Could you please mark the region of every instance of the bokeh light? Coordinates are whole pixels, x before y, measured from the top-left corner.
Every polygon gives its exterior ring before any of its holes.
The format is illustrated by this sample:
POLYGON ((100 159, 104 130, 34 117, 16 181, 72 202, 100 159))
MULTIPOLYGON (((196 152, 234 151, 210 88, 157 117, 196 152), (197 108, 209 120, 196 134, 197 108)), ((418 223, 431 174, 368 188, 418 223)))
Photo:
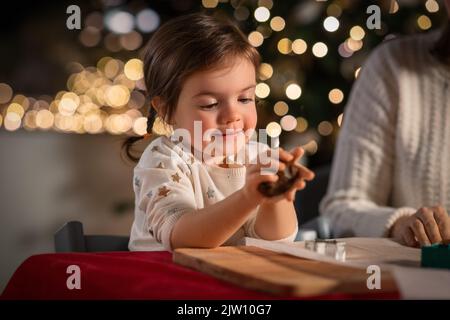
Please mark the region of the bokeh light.
POLYGON ((264 81, 269 79, 272 77, 273 73, 273 68, 270 64, 266 63, 261 63, 259 70, 259 78, 264 81))
POLYGON ((205 8, 209 8, 209 9, 217 7, 217 6, 219 2, 218 0, 202 0, 202 4, 205 8))
POLYGON ((283 116, 287 114, 289 110, 289 107, 287 103, 283 101, 279 101, 275 103, 274 108, 274 113, 279 116, 283 116))
POLYGON ((248 39, 249 41, 252 46, 257 47, 261 46, 264 40, 264 38, 262 34, 258 31, 253 31, 248 35, 248 39))
POLYGON ((137 28, 141 31, 145 33, 149 33, 155 31, 158 27, 160 23, 160 18, 157 12, 151 9, 144 9, 137 14, 136 18, 136 22, 137 28))
POLYGON ((12 89, 8 84, 4 83, 0 83, 0 104, 9 102, 11 99, 13 94, 13 90, 12 89))
POLYGON ((124 68, 124 72, 127 78, 131 80, 136 81, 142 78, 143 78, 143 62, 139 59, 133 58, 135 59, 131 59, 125 64, 124 68))
POLYGON ((297 121, 295 117, 291 115, 284 115, 280 121, 281 126, 284 131, 291 131, 295 129, 297 125, 297 121))
POLYGON ((340 89, 335 88, 331 90, 330 91, 328 97, 331 103, 336 104, 338 104, 342 102, 344 98, 344 94, 343 93, 340 89))
POLYGON ((268 8, 264 7, 259 7, 255 10, 254 15, 255 19, 260 22, 264 22, 268 20, 270 17, 270 12, 268 8))
POLYGON ((105 14, 105 24, 108 28, 110 30, 115 33, 120 34, 124 34, 128 33, 132 31, 134 27, 134 19, 133 15, 128 12, 119 10, 111 10, 105 14))
POLYGON ((328 52, 328 48, 326 44, 322 42, 318 42, 314 44, 312 48, 313 55, 319 58, 323 58, 328 52))
POLYGON ((263 99, 268 97, 270 93, 270 87, 265 83, 258 83, 256 86, 255 92, 256 96, 263 99))
POLYGON ((331 134, 333 132, 333 128, 332 124, 328 121, 321 121, 318 126, 318 130, 319 134, 323 136, 327 136, 331 134))
POLYGON ((118 108, 123 106, 128 103, 130 96, 130 94, 129 89, 122 85, 114 85, 107 88, 105 94, 106 102, 107 102, 109 106, 118 108))
POLYGON ((302 39, 296 39, 292 44, 292 51, 296 54, 302 54, 306 52, 307 48, 307 43, 302 39))
POLYGON ((350 37, 354 40, 359 41, 363 39, 365 35, 365 33, 364 29, 360 26, 355 26, 353 27, 352 27, 349 33, 350 37))
POLYGON ((280 53, 285 54, 289 54, 292 50, 292 42, 291 40, 287 38, 282 38, 278 43, 277 47, 280 53))
POLYGON ((305 118, 301 117, 297 117, 296 120, 297 120, 297 124, 295 130, 296 132, 301 133, 305 132, 308 128, 308 122, 305 118))
POLYGON ((284 29, 286 24, 284 19, 283 18, 279 16, 276 16, 272 18, 270 22, 270 26, 274 32, 275 31, 278 32, 283 30, 284 29))
POLYGON ((266 129, 267 134, 271 137, 274 138, 278 137, 281 133, 282 129, 280 125, 276 122, 271 122, 267 124, 266 129))
POLYGON ((421 15, 417 20, 417 24, 421 30, 427 30, 431 28, 432 24, 432 23, 429 17, 425 15, 421 15))
POLYGON ((335 32, 339 27, 339 21, 336 17, 332 16, 330 16, 326 18, 323 23, 324 29, 329 32, 335 32))
POLYGON ((296 100, 296 99, 300 98, 300 97, 302 93, 301 87, 297 84, 295 83, 290 83, 286 88, 285 92, 287 97, 292 100, 296 100))

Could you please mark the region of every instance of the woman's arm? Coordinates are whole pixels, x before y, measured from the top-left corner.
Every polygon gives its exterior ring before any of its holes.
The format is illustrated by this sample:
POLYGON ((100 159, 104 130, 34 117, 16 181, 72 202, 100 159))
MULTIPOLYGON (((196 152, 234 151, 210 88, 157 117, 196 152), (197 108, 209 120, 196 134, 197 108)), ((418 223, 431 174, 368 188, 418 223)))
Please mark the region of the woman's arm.
POLYGON ((348 236, 370 236, 377 237, 386 236, 390 228, 399 217, 413 214, 416 209, 407 207, 401 208, 395 208, 387 206, 391 193, 393 181, 395 152, 395 139, 398 103, 398 90, 394 68, 391 64, 395 62, 390 55, 389 44, 385 44, 375 51, 362 69, 359 77, 354 86, 348 103, 346 107, 343 125, 339 138, 333 162, 332 172, 327 194, 321 203, 320 210, 322 214, 330 218, 335 237, 348 236))

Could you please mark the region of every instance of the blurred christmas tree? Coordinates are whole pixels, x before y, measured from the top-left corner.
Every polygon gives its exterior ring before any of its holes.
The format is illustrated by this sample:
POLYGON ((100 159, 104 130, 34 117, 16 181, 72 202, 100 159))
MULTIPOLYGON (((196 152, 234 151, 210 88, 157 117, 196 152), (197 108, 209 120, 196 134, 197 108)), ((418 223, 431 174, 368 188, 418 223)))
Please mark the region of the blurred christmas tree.
POLYGON ((255 0, 243 1, 224 1, 204 0, 201 4, 210 10, 221 10, 238 21, 248 35, 250 41, 260 52, 263 58, 261 69, 260 83, 257 88, 257 95, 264 100, 259 111, 259 127, 265 127, 275 135, 280 133, 281 144, 299 143, 304 145, 309 156, 309 166, 314 166, 330 162, 339 128, 342 122, 344 107, 352 85, 357 77, 361 67, 373 48, 383 41, 401 35, 422 32, 442 26, 446 18, 444 4, 434 0, 420 1, 412 0, 396 1, 390 0, 382 1, 320 0, 290 1, 255 0), (370 30, 366 23, 375 11, 366 11, 373 4, 380 13, 380 28, 370 30))
MULTIPOLYGON (((307 152, 310 167, 330 162, 339 128, 342 122, 346 100, 361 67, 373 48, 383 41, 399 35, 423 32, 440 27, 447 20, 443 3, 435 0, 385 0, 375 1, 331 0, 156 0, 148 4, 142 0, 104 0, 79 3, 83 13, 82 30, 72 31, 56 27, 67 17, 65 10, 67 3, 61 2, 60 6, 48 5, 28 8, 28 16, 33 16, 31 35, 45 44, 40 58, 36 51, 16 65, 5 65, 5 72, 0 78, 19 78, 18 86, 0 83, 0 125, 10 132, 23 128, 27 130, 52 130, 69 133, 92 134, 102 133, 143 135, 146 131, 146 118, 148 103, 144 96, 142 61, 138 59, 140 49, 160 24, 175 16, 198 11, 227 16, 238 22, 252 44, 260 51, 263 58, 256 95, 262 100, 258 112, 258 127, 267 129, 271 136, 280 136, 282 146, 303 145, 307 152), (371 30, 367 26, 367 8, 374 4, 380 11, 380 28, 371 30), (61 85, 52 97, 41 86, 56 82, 61 85), (49 19, 41 22, 35 10, 44 10, 49 19), (39 74, 32 74, 33 67, 26 64, 32 58, 39 74), (52 74, 49 70, 67 70, 67 74, 52 74), (31 92, 33 96, 16 92, 31 92)), ((30 50, 12 50, 13 46, 6 45, 2 61, 9 61, 8 55, 27 54, 30 50)), ((158 122, 154 128, 157 132, 162 125, 158 122)), ((15 41, 11 32, 10 41, 15 41)))

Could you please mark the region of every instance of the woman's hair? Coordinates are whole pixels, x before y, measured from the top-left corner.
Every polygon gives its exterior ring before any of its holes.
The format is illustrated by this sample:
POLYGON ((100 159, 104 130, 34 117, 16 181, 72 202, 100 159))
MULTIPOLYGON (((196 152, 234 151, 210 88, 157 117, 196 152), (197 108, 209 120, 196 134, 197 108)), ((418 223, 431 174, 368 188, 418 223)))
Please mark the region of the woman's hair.
POLYGON ((441 35, 438 40, 434 45, 431 50, 431 53, 441 62, 446 65, 450 66, 450 19, 442 31, 441 35))
POLYGON ((146 46, 143 53, 144 71, 145 82, 148 100, 152 101, 153 97, 158 97, 161 104, 157 111, 150 104, 147 122, 147 134, 143 136, 132 136, 125 140, 122 146, 128 159, 136 162, 139 158, 131 154, 131 148, 135 142, 149 136, 152 132, 153 124, 157 116, 169 123, 173 117, 184 82, 192 74, 199 71, 209 70, 227 63, 238 57, 246 58, 255 66, 255 70, 258 71, 260 56, 257 50, 248 42, 247 38, 236 25, 227 19, 210 16, 202 13, 195 13, 174 18, 162 25, 153 35, 146 46))

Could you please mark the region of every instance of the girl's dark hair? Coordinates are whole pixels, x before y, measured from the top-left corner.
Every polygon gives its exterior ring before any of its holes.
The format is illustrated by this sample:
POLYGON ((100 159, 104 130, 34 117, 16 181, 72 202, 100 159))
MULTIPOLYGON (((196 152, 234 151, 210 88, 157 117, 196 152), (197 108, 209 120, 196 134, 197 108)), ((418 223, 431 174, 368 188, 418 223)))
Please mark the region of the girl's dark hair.
MULTIPOLYGON (((257 50, 248 42, 247 38, 234 23, 227 19, 207 15, 203 13, 194 13, 169 20, 155 32, 144 49, 143 56, 145 82, 148 100, 152 101, 153 97, 159 97, 162 105, 158 113, 150 104, 148 116, 146 138, 152 133, 153 124, 157 116, 166 122, 170 122, 175 111, 184 81, 194 72, 208 70, 225 63, 236 57, 243 57, 247 59, 255 66, 255 70, 258 71, 260 56, 257 50)), ((144 138, 143 136, 132 136, 125 140, 122 146, 128 159, 136 162, 140 159, 130 152, 134 143, 144 138)))
POLYGON ((431 52, 438 60, 444 64, 450 66, 450 19, 442 30, 442 32, 438 40, 434 45, 431 50, 431 52))

